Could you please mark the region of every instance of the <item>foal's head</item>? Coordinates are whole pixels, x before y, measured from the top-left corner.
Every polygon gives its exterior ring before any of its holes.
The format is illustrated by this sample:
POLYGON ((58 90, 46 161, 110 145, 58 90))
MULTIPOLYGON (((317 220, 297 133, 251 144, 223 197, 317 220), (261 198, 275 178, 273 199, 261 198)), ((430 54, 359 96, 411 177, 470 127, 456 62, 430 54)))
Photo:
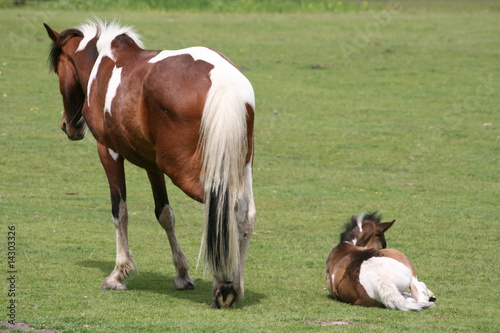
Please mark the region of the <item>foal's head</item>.
POLYGON ((82 77, 82 73, 78 69, 76 65, 80 60, 81 55, 77 55, 79 44, 83 37, 82 31, 78 29, 69 29, 59 33, 51 29, 48 25, 44 24, 49 36, 53 42, 50 51, 49 60, 51 68, 59 77, 59 83, 60 89, 63 99, 64 110, 63 117, 60 124, 61 128, 71 140, 78 140, 83 139, 86 131, 85 122, 82 115, 82 110, 85 98, 85 92, 82 77))
POLYGON ((351 220, 346 225, 346 231, 341 234, 341 241, 349 242, 356 246, 369 248, 380 249, 386 248, 387 244, 385 239, 384 232, 390 228, 396 220, 389 222, 381 222, 381 217, 375 213, 363 213, 357 216, 352 216, 351 220))

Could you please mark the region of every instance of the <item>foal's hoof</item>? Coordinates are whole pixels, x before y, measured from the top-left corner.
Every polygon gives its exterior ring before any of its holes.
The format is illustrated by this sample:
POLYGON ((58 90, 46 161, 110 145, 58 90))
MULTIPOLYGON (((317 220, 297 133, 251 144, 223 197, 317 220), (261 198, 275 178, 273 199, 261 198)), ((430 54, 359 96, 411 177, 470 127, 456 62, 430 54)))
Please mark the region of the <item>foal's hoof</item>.
POLYGON ((237 299, 237 293, 233 286, 233 282, 228 282, 224 283, 219 283, 219 284, 214 291, 214 297, 212 302, 211 307, 216 308, 229 308, 234 304, 237 299))

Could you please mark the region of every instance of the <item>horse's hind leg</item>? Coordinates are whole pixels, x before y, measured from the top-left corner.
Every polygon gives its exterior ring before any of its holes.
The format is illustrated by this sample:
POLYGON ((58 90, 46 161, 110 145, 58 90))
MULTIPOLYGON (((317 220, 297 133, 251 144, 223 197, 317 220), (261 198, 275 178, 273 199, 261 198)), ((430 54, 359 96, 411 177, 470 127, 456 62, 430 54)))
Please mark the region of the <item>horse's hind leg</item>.
POLYGON ((178 243, 175 232, 175 219, 174 214, 169 204, 168 198, 166 190, 165 181, 163 173, 159 172, 148 171, 148 175, 151 185, 155 202, 155 213, 158 221, 165 231, 166 231, 172 253, 172 258, 176 271, 176 275, 174 281, 174 288, 182 290, 187 289, 194 289, 195 283, 188 273, 188 267, 187 260, 178 243))
POLYGON ((238 200, 237 214, 236 218, 238 223, 239 239, 240 265, 235 281, 235 287, 238 295, 238 299, 242 299, 244 295, 244 268, 247 256, 250 241, 256 221, 256 210, 253 196, 252 183, 252 168, 250 162, 245 168, 245 188, 243 197, 238 200))
POLYGON ((126 201, 126 192, 124 168, 124 162, 123 158, 99 143, 98 148, 99 156, 106 173, 110 187, 113 221, 114 221, 116 237, 116 262, 114 270, 106 277, 100 289, 126 289, 124 279, 130 275, 131 271, 136 269, 136 264, 129 250, 127 229, 128 221, 128 217, 126 201))
POLYGON ((236 213, 236 219, 238 228, 239 242, 239 266, 234 278, 229 281, 220 281, 214 277, 213 282, 213 300, 211 306, 215 308, 230 307, 236 302, 240 300, 244 297, 244 268, 250 240, 256 220, 256 212, 253 195, 252 186, 252 170, 250 162, 245 168, 244 191, 238 198, 235 209, 236 213))

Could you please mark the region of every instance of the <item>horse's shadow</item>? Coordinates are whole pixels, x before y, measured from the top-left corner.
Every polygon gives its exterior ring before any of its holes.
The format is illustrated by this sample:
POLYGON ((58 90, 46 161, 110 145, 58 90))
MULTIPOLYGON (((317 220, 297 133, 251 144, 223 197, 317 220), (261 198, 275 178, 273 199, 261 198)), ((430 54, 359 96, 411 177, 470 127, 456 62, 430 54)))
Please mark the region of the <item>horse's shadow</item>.
MULTIPOLYGON (((210 304, 212 291, 212 281, 201 279, 195 279, 196 286, 194 290, 177 290, 173 288, 173 284, 174 276, 163 275, 161 274, 139 270, 126 279, 127 289, 131 291, 136 290, 140 290, 160 294, 168 295, 176 298, 189 300, 196 303, 206 304, 210 304)), ((114 262, 98 260, 84 260, 76 263, 84 267, 100 269, 104 273, 103 278, 114 269, 114 262)), ((259 304, 265 295, 246 289, 244 300, 235 304, 235 308, 239 308, 259 304)))

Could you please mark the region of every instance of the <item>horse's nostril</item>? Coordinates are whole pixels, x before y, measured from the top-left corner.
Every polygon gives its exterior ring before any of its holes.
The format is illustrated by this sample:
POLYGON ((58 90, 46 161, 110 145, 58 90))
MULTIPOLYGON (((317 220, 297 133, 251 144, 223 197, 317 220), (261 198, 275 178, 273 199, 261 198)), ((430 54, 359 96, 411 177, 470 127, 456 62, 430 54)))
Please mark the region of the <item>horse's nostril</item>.
POLYGON ((66 122, 62 122, 61 127, 61 128, 67 135, 66 122))

